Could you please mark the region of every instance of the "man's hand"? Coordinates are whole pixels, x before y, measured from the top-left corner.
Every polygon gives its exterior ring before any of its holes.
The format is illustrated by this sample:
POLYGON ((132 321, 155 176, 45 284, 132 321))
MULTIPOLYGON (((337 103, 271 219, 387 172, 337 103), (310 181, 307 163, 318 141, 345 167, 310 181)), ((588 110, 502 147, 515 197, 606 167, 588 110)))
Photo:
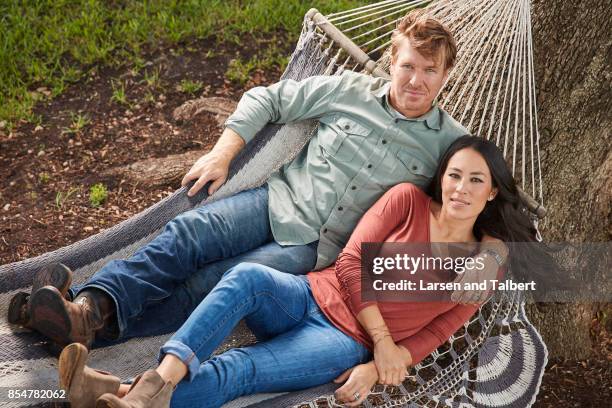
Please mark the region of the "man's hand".
POLYGON ((402 383, 407 374, 407 368, 405 362, 405 355, 403 350, 395 344, 391 336, 387 335, 376 343, 374 347, 374 362, 378 372, 379 382, 380 384, 389 385, 398 385, 402 383))
POLYGON ((458 275, 453 282, 460 284, 462 289, 454 291, 451 296, 451 301, 459 303, 472 304, 480 304, 485 302, 492 292, 493 286, 490 281, 498 279, 498 272, 501 265, 496 257, 493 253, 505 263, 508 255, 508 249, 504 242, 498 239, 485 235, 482 240, 481 245, 481 251, 475 255, 475 259, 482 258, 484 267, 480 269, 476 267, 468 269, 458 275), (474 285, 486 282, 486 290, 469 290, 465 289, 467 284, 474 285))
POLYGON ((184 177, 181 183, 182 186, 186 186, 190 181, 197 180, 188 192, 188 196, 194 196, 208 181, 212 182, 208 190, 209 195, 213 194, 226 180, 228 176, 230 163, 240 150, 244 147, 245 143, 241 136, 229 127, 226 127, 212 150, 207 154, 198 159, 184 177))
POLYGON ((197 180, 188 192, 188 196, 194 196, 204 185, 210 181, 212 182, 208 190, 208 194, 211 195, 226 181, 228 175, 231 159, 222 153, 212 151, 198 159, 182 179, 181 186, 186 186, 191 180, 197 180))
POLYGON ((365 364, 361 364, 347 370, 334 380, 335 383, 340 383, 346 381, 344 385, 335 391, 335 397, 339 402, 343 402, 347 406, 352 407, 360 405, 368 396, 372 388, 376 383, 378 379, 378 373, 374 362, 371 361, 365 364))

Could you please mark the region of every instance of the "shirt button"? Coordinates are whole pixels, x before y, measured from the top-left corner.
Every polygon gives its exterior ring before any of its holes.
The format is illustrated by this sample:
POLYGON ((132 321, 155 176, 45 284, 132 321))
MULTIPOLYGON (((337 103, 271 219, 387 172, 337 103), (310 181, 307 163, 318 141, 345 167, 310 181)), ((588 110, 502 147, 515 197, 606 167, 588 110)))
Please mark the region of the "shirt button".
POLYGON ((395 118, 394 122, 397 123, 399 122, 399 118, 395 118))
POLYGON ((342 211, 343 209, 342 205, 341 207, 340 205, 338 208, 338 211, 342 211))
POLYGON ((350 124, 349 126, 348 124, 344 126, 344 130, 345 128, 346 130, 350 129, 350 124))
POLYGON ((327 233, 328 229, 326 228, 324 228, 323 231, 323 233, 327 233))
POLYGON ((357 187, 355 186, 351 186, 351 190, 356 190, 357 187))
POLYGON ((368 164, 367 168, 371 168, 372 166, 372 164, 368 164))
POLYGON ((412 168, 413 171, 416 171, 417 170, 417 166, 415 165, 413 165, 412 168))
POLYGON ((386 144, 388 142, 386 140, 382 140, 382 144, 386 144))

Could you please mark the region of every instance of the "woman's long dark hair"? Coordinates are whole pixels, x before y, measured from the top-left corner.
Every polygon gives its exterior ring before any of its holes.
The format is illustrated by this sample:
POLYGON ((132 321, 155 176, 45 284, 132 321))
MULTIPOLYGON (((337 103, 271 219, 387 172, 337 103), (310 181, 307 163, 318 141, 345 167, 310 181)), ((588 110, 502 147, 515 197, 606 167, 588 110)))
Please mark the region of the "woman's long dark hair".
MULTIPOLYGON (((472 149, 481 155, 489 168, 492 178, 493 186, 499 190, 493 201, 487 201, 484 209, 478 216, 474 226, 474 235, 480 240, 485 234, 508 243, 536 242, 537 231, 530 219, 529 211, 520 198, 515 181, 498 147, 492 142, 476 136, 466 135, 459 138, 452 143, 443 155, 439 163, 434 177, 429 185, 428 192, 434 201, 442 204, 442 178, 452 157, 459 151, 465 149, 472 149)), ((510 265, 515 276, 521 279, 532 279, 541 284, 544 276, 548 275, 552 272, 551 268, 557 269, 556 264, 544 244, 532 245, 510 245, 510 265)))

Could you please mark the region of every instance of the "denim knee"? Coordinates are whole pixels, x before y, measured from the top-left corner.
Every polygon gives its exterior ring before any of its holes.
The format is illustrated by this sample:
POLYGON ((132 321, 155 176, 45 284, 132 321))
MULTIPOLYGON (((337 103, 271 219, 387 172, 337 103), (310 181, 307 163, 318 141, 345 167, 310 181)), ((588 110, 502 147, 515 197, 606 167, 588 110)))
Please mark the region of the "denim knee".
POLYGON ((260 288, 268 282, 270 277, 270 268, 260 264, 248 262, 241 262, 224 273, 222 280, 234 280, 239 283, 241 288, 248 288, 252 292, 256 290, 256 288, 260 288))
POLYGON ((173 232, 175 236, 180 237, 185 237, 189 235, 194 235, 195 231, 194 230, 197 225, 203 222, 206 222, 205 218, 207 213, 206 212, 202 213, 197 211, 197 208, 180 214, 170 221, 166 226, 166 230, 173 232))

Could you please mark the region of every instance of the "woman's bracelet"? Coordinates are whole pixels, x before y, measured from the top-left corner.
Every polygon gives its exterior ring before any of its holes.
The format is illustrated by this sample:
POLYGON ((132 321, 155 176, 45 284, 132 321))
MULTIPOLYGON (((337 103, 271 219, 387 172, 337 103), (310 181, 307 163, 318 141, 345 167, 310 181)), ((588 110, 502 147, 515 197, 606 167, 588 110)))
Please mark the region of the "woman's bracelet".
POLYGON ((370 335, 373 340, 375 340, 377 337, 382 336, 388 335, 390 334, 388 330, 385 328, 386 329, 374 330, 370 330, 370 335))
POLYGON ((385 338, 388 337, 393 337, 388 333, 383 335, 379 337, 377 338, 379 339, 374 340, 374 346, 375 346, 385 338))

